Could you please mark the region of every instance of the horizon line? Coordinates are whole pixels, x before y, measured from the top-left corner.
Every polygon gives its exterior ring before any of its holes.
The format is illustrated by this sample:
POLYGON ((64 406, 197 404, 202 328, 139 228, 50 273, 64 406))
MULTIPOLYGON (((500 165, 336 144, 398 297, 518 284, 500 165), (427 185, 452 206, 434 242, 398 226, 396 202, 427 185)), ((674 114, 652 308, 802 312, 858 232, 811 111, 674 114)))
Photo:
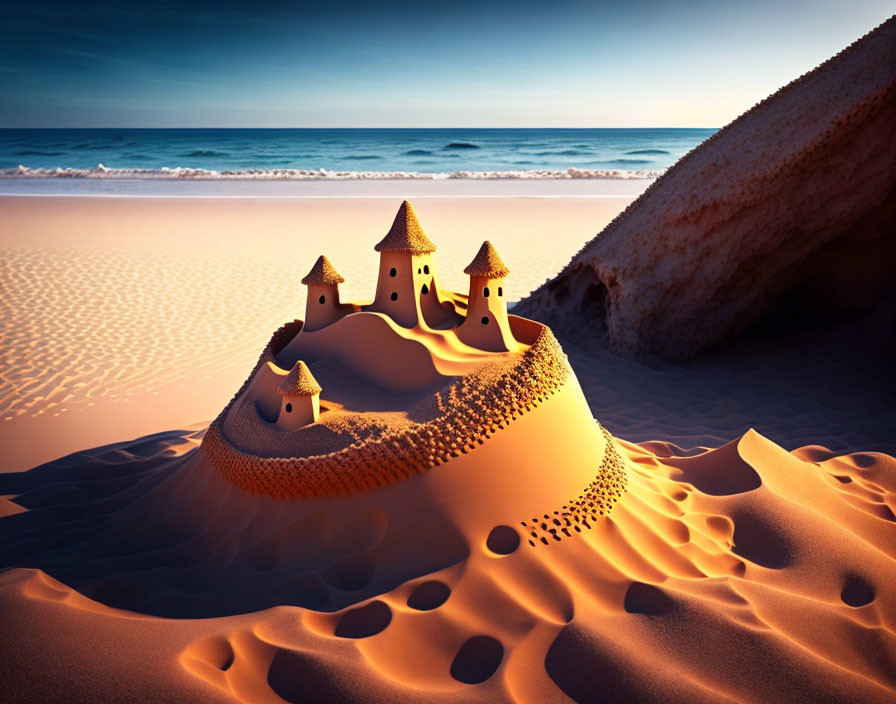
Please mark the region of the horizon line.
POLYGON ((118 130, 130 129, 139 130, 182 130, 186 129, 203 130, 226 130, 241 129, 264 130, 446 130, 593 130, 603 129, 610 130, 636 129, 722 129, 716 126, 619 126, 601 127, 587 126, 569 127, 545 126, 541 127, 523 126, 456 127, 446 126, 423 127, 419 126, 369 127, 360 126, 350 127, 343 126, 337 127, 315 126, 266 126, 262 127, 244 126, 211 127, 191 126, 75 126, 0 126, 1 130, 16 130, 20 129, 49 130, 75 129, 118 130))

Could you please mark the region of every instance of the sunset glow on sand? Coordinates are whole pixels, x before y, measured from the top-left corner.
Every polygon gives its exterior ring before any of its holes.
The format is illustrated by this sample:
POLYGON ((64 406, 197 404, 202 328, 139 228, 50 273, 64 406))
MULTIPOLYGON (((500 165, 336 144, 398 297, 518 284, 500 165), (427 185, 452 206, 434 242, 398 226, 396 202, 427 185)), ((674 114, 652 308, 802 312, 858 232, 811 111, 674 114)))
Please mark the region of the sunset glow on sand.
POLYGON ((366 5, 103 3, 56 2, 4 10, 0 147, 0 699, 18 702, 490 702, 892 702, 896 696, 896 189, 896 16, 881 2, 709 3, 366 5))

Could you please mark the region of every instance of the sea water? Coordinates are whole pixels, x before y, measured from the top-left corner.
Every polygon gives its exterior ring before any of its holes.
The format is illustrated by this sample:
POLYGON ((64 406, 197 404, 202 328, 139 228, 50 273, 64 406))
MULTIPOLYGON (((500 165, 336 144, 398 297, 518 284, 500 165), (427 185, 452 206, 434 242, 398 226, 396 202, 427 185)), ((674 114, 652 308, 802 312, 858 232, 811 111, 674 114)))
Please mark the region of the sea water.
MULTIPOLYGON (((554 181, 578 181, 580 186, 564 187, 571 194, 615 193, 607 181, 654 179, 716 130, 710 129, 614 129, 0 129, 0 194, 159 195, 310 195, 339 181, 352 181, 359 195, 410 193, 407 186, 415 184, 420 194, 461 192, 465 195, 513 193, 540 195, 554 181), (449 181, 464 182, 451 189, 449 181)), ((632 183, 628 190, 644 190, 632 183)))
POLYGON ((714 132, 710 129, 1 129, 0 134, 0 169, 5 176, 185 177, 266 178, 425 178, 552 177, 579 172, 580 177, 635 174, 656 175, 714 132))

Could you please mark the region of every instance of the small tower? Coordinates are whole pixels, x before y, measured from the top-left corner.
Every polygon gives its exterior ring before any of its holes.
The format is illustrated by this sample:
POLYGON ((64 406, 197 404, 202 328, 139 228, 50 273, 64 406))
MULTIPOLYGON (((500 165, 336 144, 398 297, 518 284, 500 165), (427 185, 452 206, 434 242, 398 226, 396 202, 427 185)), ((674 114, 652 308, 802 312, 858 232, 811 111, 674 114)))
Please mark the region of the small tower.
POLYGON ((326 256, 321 255, 317 260, 309 273, 301 280, 302 284, 308 286, 305 318, 303 330, 308 332, 324 328, 340 318, 340 305, 338 285, 345 280, 336 270, 326 256))
POLYGON ((464 321, 457 329, 458 338, 469 346, 488 351, 500 352, 515 349, 517 345, 510 330, 507 312, 504 281, 510 272, 491 243, 485 240, 472 262, 463 271, 470 276, 470 284, 467 313, 464 321))
POLYGON ((294 430, 316 422, 319 416, 319 395, 322 389, 314 378, 306 364, 299 359, 277 389, 282 398, 280 411, 277 421, 277 426, 283 430, 294 430))
POLYGON ((388 315, 399 325, 409 328, 417 326, 421 321, 424 312, 430 309, 436 310, 440 307, 432 255, 437 248, 426 236, 410 204, 405 200, 400 207, 389 232, 374 248, 381 254, 376 295, 370 309, 388 315))

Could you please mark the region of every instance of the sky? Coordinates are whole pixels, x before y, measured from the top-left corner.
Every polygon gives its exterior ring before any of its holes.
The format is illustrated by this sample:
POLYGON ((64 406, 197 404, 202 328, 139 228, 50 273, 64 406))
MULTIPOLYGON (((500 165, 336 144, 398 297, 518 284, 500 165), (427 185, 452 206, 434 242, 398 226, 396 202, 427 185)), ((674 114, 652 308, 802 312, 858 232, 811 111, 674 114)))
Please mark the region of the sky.
POLYGON ((730 0, 518 1, 419 0, 415 2, 205 2, 118 0, 79 3, 0 1, 0 127, 720 127, 781 86, 819 64, 893 14, 893 0, 730 0))

